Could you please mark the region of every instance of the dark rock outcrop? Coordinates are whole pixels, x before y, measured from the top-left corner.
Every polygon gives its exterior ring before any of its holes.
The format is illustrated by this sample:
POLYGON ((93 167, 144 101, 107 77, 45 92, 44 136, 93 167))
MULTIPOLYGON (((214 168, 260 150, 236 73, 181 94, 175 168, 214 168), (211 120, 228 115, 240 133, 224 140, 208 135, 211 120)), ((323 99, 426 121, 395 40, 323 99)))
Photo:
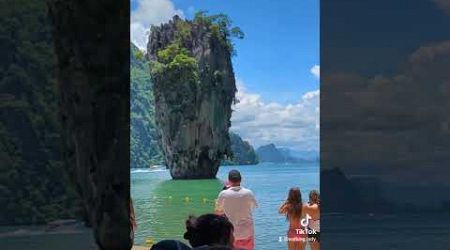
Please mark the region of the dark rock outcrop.
POLYGON ((230 132, 229 135, 230 135, 231 145, 232 157, 223 161, 221 165, 251 165, 258 164, 259 162, 258 157, 255 152, 254 148, 249 144, 249 142, 242 140, 242 138, 238 135, 234 133, 230 132))
POLYGON ((298 159, 302 159, 306 161, 314 162, 318 162, 320 159, 320 155, 318 151, 314 150, 294 150, 287 148, 282 148, 283 151, 285 151, 285 153, 293 157, 298 159))
POLYGON ((285 156, 278 150, 274 144, 270 144, 262 146, 261 146, 257 149, 257 153, 259 158, 261 162, 285 162, 285 156))
POLYGON ((213 34, 210 26, 183 20, 176 16, 170 22, 157 27, 152 27, 148 45, 148 56, 151 61, 158 61, 158 53, 176 42, 178 36, 185 34, 189 39, 184 39, 181 45, 196 62, 196 66, 186 71, 175 69, 168 74, 153 74, 156 121, 161 133, 161 143, 167 165, 170 169, 171 176, 176 179, 215 178, 221 159, 230 152, 230 140, 228 134, 228 130, 230 126, 231 106, 234 100, 236 91, 235 80, 231 60, 231 51, 218 36, 213 34), (189 79, 186 75, 193 74, 196 79, 189 79))
POLYGON ((368 210, 361 198, 355 186, 342 172, 339 168, 333 168, 335 169, 321 171, 321 183, 326 183, 326 185, 321 185, 321 212, 326 213, 347 213, 364 212, 368 210))
POLYGON ((57 57, 58 84, 61 103, 61 109, 66 149, 66 164, 75 170, 73 174, 86 209, 89 221, 92 225, 97 243, 100 249, 131 249, 129 210, 130 162, 129 94, 130 88, 129 59, 129 1, 103 1, 89 2, 77 0, 73 1, 47 0, 54 25, 54 38, 57 57))
POLYGON ((58 105, 54 70, 55 64, 50 20, 48 18, 46 5, 44 1, 17 1, 13 3, 6 1, 0 1, 0 139, 0 225, 44 224, 49 221, 61 218, 73 218, 78 216, 80 211, 80 203, 66 173, 67 169, 62 160, 61 147, 61 127, 57 117, 58 105))
POLYGON ((271 144, 260 146, 256 151, 257 154, 260 161, 260 162, 283 163, 298 163, 311 162, 315 162, 318 160, 316 159, 310 159, 302 158, 294 156, 294 152, 287 148, 277 148, 272 142, 271 144))

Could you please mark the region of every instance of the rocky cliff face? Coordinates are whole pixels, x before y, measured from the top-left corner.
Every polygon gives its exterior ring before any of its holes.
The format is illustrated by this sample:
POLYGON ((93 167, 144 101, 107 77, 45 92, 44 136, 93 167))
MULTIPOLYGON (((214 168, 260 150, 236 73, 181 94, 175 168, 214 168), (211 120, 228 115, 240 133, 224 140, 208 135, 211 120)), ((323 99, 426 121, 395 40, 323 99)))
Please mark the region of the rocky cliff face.
POLYGON ((46 5, 44 1, 19 1, 12 4, 2 1, 0 5, 0 34, 1 53, 0 74, 0 173, 0 225, 23 224, 39 224, 62 218, 74 218, 79 210, 79 201, 66 174, 67 167, 62 164, 61 147, 61 128, 57 118, 58 104, 56 97, 56 88, 54 82, 54 55, 50 21, 47 17, 46 5))
POLYGON ((54 24, 54 39, 57 58, 58 84, 65 144, 66 148, 65 162, 73 171, 73 175, 88 215, 88 220, 92 225, 96 240, 100 249, 131 249, 129 210, 130 160, 129 95, 130 87, 129 62, 129 1, 94 2, 49 0, 50 15, 54 24))
POLYGON ((161 133, 161 144, 171 175, 175 179, 215 178, 220 162, 224 155, 230 153, 230 140, 228 134, 228 130, 230 126, 231 106, 234 99, 236 90, 235 81, 231 60, 231 51, 218 32, 214 32, 213 27, 202 22, 185 21, 175 16, 170 22, 157 27, 153 27, 149 38, 148 49, 148 58, 157 64, 153 67, 159 70, 152 71, 152 77, 154 84, 155 107, 156 121, 161 133))
POLYGON ((255 151, 248 141, 242 140, 242 138, 238 135, 234 133, 230 132, 229 135, 230 135, 231 145, 232 157, 223 161, 222 160, 222 165, 251 165, 258 164, 259 161, 255 151))
POLYGON ((267 145, 261 146, 256 150, 258 157, 261 162, 285 162, 285 156, 278 150, 274 144, 269 144, 267 145))
POLYGON ((264 145, 259 147, 256 151, 257 154, 260 161, 261 162, 284 163, 294 163, 309 162, 313 162, 316 160, 314 159, 309 159, 300 158, 293 156, 291 150, 290 150, 286 148, 278 148, 273 144, 267 144, 269 145, 264 145))

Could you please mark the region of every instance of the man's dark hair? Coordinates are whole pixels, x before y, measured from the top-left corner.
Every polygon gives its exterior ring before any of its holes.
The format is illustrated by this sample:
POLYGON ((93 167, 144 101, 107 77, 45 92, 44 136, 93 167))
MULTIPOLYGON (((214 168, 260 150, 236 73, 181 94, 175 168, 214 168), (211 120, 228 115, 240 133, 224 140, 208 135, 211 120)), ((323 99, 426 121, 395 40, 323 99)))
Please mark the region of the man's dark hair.
POLYGON ((194 250, 233 250, 233 248, 226 246, 220 246, 216 245, 218 246, 205 246, 192 249, 194 250))
POLYGON ((226 217, 214 214, 205 214, 197 218, 193 216, 189 216, 188 220, 186 222, 186 233, 184 234, 184 238, 187 239, 192 247, 219 245, 223 245, 226 246, 230 244, 231 236, 233 232, 233 226, 229 220, 226 217))
POLYGON ((241 175, 239 171, 234 169, 230 171, 229 172, 228 177, 229 181, 234 182, 240 182, 241 180, 241 175))
POLYGON ((190 250, 192 249, 180 241, 174 240, 163 240, 161 241, 160 241, 156 244, 152 246, 150 250, 190 250))

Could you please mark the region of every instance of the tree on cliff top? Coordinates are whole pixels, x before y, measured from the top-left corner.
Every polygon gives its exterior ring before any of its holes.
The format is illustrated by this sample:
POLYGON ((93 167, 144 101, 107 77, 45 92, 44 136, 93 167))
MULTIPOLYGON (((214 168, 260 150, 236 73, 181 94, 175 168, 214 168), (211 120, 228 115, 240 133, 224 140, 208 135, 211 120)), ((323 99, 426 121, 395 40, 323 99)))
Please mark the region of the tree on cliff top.
MULTIPOLYGON (((171 44, 158 52, 158 62, 165 64, 173 63, 180 67, 186 66, 191 67, 193 66, 193 58, 188 55, 188 51, 185 49, 187 41, 191 40, 192 27, 189 23, 198 26, 206 27, 210 30, 211 34, 224 44, 232 56, 236 55, 236 52, 234 48, 233 38, 242 39, 244 38, 244 34, 240 28, 236 26, 232 27, 232 22, 228 16, 224 14, 207 15, 207 11, 198 11, 195 15, 193 21, 189 21, 175 18, 176 22, 177 31, 175 35, 175 41, 171 44)), ((162 71, 162 65, 155 64, 155 73, 162 71)))
POLYGON ((232 28, 232 22, 228 16, 222 13, 214 15, 207 15, 207 11, 198 11, 195 15, 193 22, 199 25, 204 25, 210 28, 212 32, 212 34, 219 38, 226 46, 231 54, 232 55, 236 55, 236 52, 234 48, 234 44, 231 38, 244 39, 244 34, 240 28, 236 26, 232 28))
MULTIPOLYGON (((170 84, 178 81, 176 79, 182 79, 186 82, 190 83, 195 87, 199 81, 199 66, 197 61, 193 56, 188 48, 192 38, 193 27, 206 27, 206 30, 220 42, 232 56, 237 55, 234 47, 233 38, 244 39, 244 34, 239 27, 232 27, 232 22, 228 16, 224 14, 208 15, 206 11, 198 11, 192 21, 183 20, 176 16, 174 18, 176 28, 175 37, 171 43, 157 51, 155 60, 150 61, 151 74, 155 81, 160 77, 167 78, 167 76, 172 76, 165 81, 165 91, 170 92, 175 91, 178 86, 170 84)), ((214 72, 215 78, 221 78, 221 72, 214 72)), ((152 25, 152 30, 157 28, 152 25)), ((176 97, 174 102, 178 102, 176 97)))

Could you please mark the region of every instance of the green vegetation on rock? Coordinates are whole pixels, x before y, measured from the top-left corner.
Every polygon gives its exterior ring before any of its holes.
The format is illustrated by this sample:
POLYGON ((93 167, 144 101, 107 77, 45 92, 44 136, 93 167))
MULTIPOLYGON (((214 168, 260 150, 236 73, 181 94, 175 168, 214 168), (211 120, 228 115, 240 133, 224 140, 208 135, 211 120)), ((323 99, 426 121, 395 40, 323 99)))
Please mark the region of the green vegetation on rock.
POLYGON ((130 154, 132 168, 143 167, 148 167, 152 165, 159 165, 164 163, 162 153, 158 141, 158 131, 155 124, 154 112, 155 112, 153 92, 153 88, 149 71, 149 62, 145 57, 143 52, 131 43, 130 46, 131 50, 130 55, 130 108, 131 123, 130 154))
POLYGON ((240 136, 234 133, 230 132, 229 135, 230 135, 231 145, 232 154, 233 154, 231 158, 222 161, 222 165, 251 165, 258 164, 259 162, 257 154, 255 152, 254 148, 246 141, 242 140, 240 136))
MULTIPOLYGON (((196 13, 193 21, 182 20, 181 18, 175 19, 176 32, 174 41, 166 47, 158 51, 157 54, 156 60, 151 61, 152 74, 156 79, 159 75, 179 77, 193 83, 198 83, 199 70, 197 60, 191 55, 186 47, 187 47, 192 38, 193 26, 200 27, 206 27, 210 34, 220 41, 224 46, 232 55, 236 54, 232 40, 232 38, 244 39, 244 34, 239 27, 231 27, 232 22, 226 14, 208 15, 206 11, 200 11, 196 13)), ((170 77, 167 82, 168 83, 172 82, 170 77)))
POLYGON ((176 81, 180 79, 191 84, 198 84, 199 78, 198 65, 196 59, 189 55, 188 50, 177 42, 170 45, 166 48, 158 51, 157 56, 157 60, 151 62, 151 73, 155 79, 164 79, 164 85, 167 86, 163 89, 169 92, 170 91, 174 91, 177 86, 173 86, 176 81))
POLYGON ((211 30, 212 35, 221 41, 231 54, 234 55, 236 54, 232 38, 244 39, 244 34, 239 27, 232 27, 232 22, 227 15, 220 13, 222 14, 211 15, 207 15, 207 11, 198 11, 195 16, 193 21, 195 25, 203 25, 207 27, 211 30))
POLYGON ((231 39, 233 34, 237 34, 236 29, 231 32, 229 19, 224 15, 207 16, 202 13, 197 13, 195 20, 183 20, 179 16, 175 16, 168 22, 152 28, 149 38, 148 51, 148 58, 151 59, 152 75, 156 108, 155 113, 155 119, 161 133, 161 144, 172 178, 181 179, 215 178, 220 162, 224 156, 231 154, 230 141, 228 134, 231 115, 231 106, 235 98, 236 87, 235 80, 231 59, 233 49, 231 39))
POLYGON ((72 171, 63 163, 62 154, 61 126, 58 117, 57 86, 55 80, 55 68, 53 42, 50 23, 48 19, 47 7, 44 1, 28 1, 20 0, 6 6, 0 3, 0 45, 0 53, 2 61, 0 65, 0 126, 0 184, 0 224, 19 224, 42 223, 57 219, 75 217, 79 204, 67 173, 72 171))
MULTIPOLYGON (((163 154, 158 141, 159 137, 158 129, 155 123, 155 110, 153 92, 153 88, 148 67, 148 61, 145 57, 144 53, 131 43, 131 73, 131 154, 131 167, 133 168, 164 164, 163 154)), ((231 147, 233 154, 232 158, 221 162, 225 165, 234 165, 257 164, 258 160, 257 156, 253 148, 248 142, 244 141, 236 134, 230 132, 231 147)), ((175 55, 181 56, 176 52, 180 49, 174 46, 160 52, 161 60, 170 64, 175 55)), ((182 54, 186 54, 185 50, 182 54)))
MULTIPOLYGON (((177 161, 181 155, 193 155, 202 159, 211 154, 207 153, 211 141, 199 141, 199 138, 195 139, 194 126, 199 126, 203 123, 201 133, 207 133, 201 138, 208 138, 212 135, 208 131, 210 126, 229 126, 229 123, 221 121, 227 118, 227 106, 234 98, 234 76, 232 71, 230 56, 235 54, 231 38, 243 38, 243 32, 237 27, 231 27, 231 22, 227 16, 222 14, 207 16, 205 12, 198 12, 192 21, 182 19, 176 16, 168 24, 164 24, 160 27, 155 26, 151 27, 151 34, 148 47, 150 53, 146 55, 132 44, 131 59, 131 163, 132 167, 145 167, 156 164, 163 164, 168 159, 163 157, 161 142, 179 140, 177 152, 169 150, 174 155, 165 155, 171 160, 177 161), (195 150, 186 146, 195 141, 204 145, 195 150), (161 138, 162 127, 167 128, 166 139, 161 138), (190 130, 185 136, 181 136, 180 130, 190 130), (159 112, 160 118, 160 124, 156 118, 159 112), (221 101, 216 103, 216 99, 221 101)), ((247 146, 235 146, 240 150, 235 156, 246 155, 245 159, 242 163, 238 158, 232 159, 237 164, 246 164, 255 163, 254 159, 249 159, 246 154, 241 152, 248 151, 247 146)), ((229 153, 227 138, 222 144, 221 149, 216 151, 210 150, 219 154, 229 153)), ((219 164, 205 161, 206 167, 219 164)), ((243 143, 241 139, 231 141, 243 143)), ((216 134, 213 138, 220 138, 216 134)))

